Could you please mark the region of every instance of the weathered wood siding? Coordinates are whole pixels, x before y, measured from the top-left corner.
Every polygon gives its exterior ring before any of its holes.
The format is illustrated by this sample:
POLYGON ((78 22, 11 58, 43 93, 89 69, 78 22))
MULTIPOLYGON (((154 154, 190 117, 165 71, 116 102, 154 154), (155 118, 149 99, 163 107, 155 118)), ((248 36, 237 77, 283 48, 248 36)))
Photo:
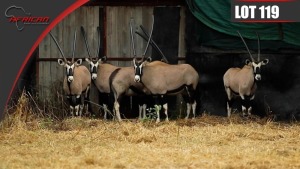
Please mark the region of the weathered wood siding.
MULTIPOLYGON (((140 29, 138 25, 142 25, 147 28, 151 28, 152 21, 153 7, 125 7, 106 7, 107 15, 107 57, 133 57, 133 53, 131 45, 130 30, 130 25, 129 25, 131 18, 134 19, 133 27, 133 31, 140 29)), ((142 38, 138 37, 138 35, 134 34, 135 40, 135 46, 137 55, 140 56, 144 53, 144 51, 146 44, 142 38)), ((116 61, 112 64, 120 66, 131 66, 131 62, 124 62, 116 61)))

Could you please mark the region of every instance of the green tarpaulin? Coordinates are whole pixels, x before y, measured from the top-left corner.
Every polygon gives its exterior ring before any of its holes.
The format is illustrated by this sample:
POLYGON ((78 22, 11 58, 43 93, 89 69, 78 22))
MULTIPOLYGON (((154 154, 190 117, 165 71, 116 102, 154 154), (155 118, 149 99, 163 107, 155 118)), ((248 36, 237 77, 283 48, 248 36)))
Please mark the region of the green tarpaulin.
POLYGON ((234 48, 235 42, 230 41, 230 37, 229 39, 227 35, 238 37, 237 30, 239 30, 245 39, 246 38, 256 40, 257 38, 255 32, 256 31, 259 33, 261 40, 267 40, 269 45, 264 45, 265 48, 275 49, 286 48, 293 48, 300 49, 300 23, 245 23, 231 22, 231 0, 186 0, 190 10, 195 17, 204 24, 208 28, 199 28, 198 34, 200 42, 204 44, 215 46, 223 48, 234 48), (217 36, 212 35, 214 30, 216 32, 217 36), (210 31, 207 29, 213 29, 213 31, 210 31))

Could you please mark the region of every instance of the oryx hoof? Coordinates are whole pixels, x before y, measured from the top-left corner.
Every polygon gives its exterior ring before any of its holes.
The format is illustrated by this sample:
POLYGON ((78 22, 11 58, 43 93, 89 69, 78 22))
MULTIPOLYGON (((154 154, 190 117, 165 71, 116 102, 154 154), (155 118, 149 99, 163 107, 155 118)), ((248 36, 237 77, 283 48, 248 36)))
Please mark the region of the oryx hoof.
POLYGON ((166 117, 165 122, 169 122, 169 119, 167 118, 166 117))
POLYGON ((156 120, 156 123, 160 123, 160 119, 158 117, 156 120))

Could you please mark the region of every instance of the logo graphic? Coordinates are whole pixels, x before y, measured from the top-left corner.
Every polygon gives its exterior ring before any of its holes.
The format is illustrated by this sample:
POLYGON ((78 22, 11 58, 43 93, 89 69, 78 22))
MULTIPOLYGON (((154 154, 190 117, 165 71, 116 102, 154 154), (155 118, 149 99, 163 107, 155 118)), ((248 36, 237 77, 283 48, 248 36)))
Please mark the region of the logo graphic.
POLYGON ((38 25, 49 24, 50 17, 46 16, 31 16, 31 13, 26 12, 24 8, 13 5, 6 9, 5 14, 6 18, 8 18, 8 22, 13 23, 15 23, 16 26, 19 31, 21 31, 24 29, 25 25, 38 25))

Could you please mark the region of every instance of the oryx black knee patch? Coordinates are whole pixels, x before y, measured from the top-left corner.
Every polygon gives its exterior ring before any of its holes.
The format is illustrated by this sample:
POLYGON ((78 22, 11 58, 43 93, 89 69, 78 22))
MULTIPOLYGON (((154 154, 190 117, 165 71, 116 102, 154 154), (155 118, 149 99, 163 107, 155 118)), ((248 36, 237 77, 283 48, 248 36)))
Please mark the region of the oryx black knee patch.
POLYGON ((242 99, 242 106, 246 107, 248 109, 250 106, 250 100, 248 99, 242 99))
POLYGON ((72 95, 68 97, 69 104, 74 107, 80 104, 81 102, 81 96, 77 98, 77 96, 76 95, 72 95))

